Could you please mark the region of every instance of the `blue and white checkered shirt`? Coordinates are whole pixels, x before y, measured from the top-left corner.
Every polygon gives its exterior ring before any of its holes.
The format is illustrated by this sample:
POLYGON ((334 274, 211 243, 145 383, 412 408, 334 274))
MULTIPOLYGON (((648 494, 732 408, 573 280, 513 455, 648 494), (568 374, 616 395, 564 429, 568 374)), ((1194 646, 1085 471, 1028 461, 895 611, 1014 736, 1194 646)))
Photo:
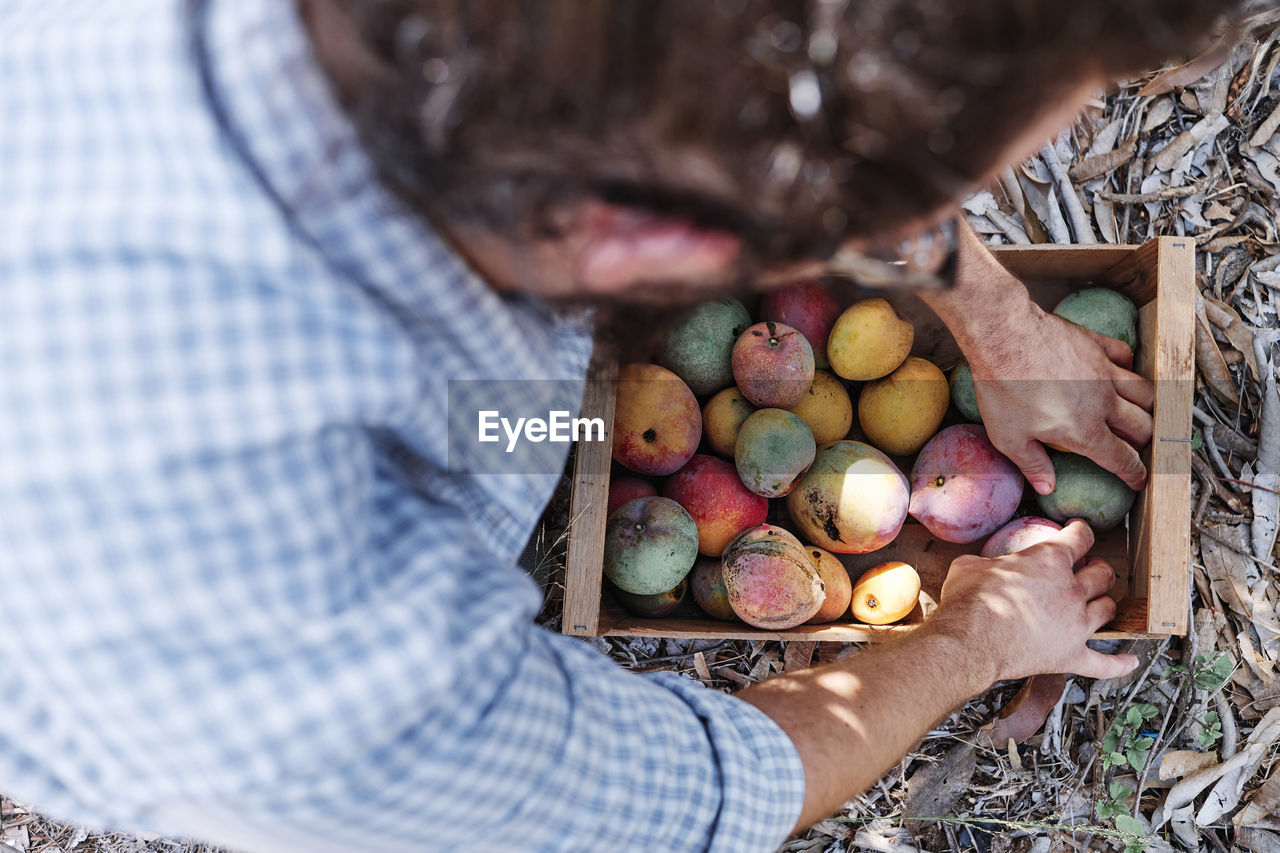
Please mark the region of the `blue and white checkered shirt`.
POLYGON ((629 675, 584 644, 534 626, 538 589, 514 564, 553 488, 555 477, 448 474, 444 411, 447 379, 582 378, 590 342, 581 325, 526 299, 502 299, 379 185, 315 65, 293 5, 283 0, 212 0, 202 17, 182 0, 0 0, 0 585, 0 788, 55 815, 87 823, 184 835, 261 851, 476 849, 581 850, 771 849, 788 835, 803 800, 802 766, 787 736, 752 706, 674 675, 629 675))

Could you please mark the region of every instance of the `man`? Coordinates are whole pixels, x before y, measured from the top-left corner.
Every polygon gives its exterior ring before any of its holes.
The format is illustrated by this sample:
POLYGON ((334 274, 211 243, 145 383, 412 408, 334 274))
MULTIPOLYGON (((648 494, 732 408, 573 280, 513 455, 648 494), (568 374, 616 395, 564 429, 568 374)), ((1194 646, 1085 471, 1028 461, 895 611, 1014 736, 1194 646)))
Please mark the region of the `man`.
MULTIPOLYGON (((0 569, 9 595, 0 672, 0 787, 64 819, 183 835, 250 850, 581 849, 768 849, 868 786, 944 712, 999 679, 1063 670, 1105 679, 1136 664, 1087 650, 1084 640, 1111 616, 1111 568, 1095 559, 1072 571, 1093 540, 1083 523, 1014 558, 956 561, 935 618, 904 640, 726 696, 672 675, 630 676, 580 643, 533 626, 539 596, 514 563, 555 481, 453 470, 443 412, 448 380, 581 379, 591 342, 580 315, 547 307, 560 298, 679 300, 821 272, 835 249, 869 252, 944 219, 958 198, 1058 130, 1105 79, 1192 47, 1225 6, 1215 1, 944 4, 931 0, 814 4, 446 0, 192 0, 20 0, 0 8, 0 220, 0 569)), ((1135 450, 1150 438, 1151 388, 1128 371, 1128 352, 1039 311, 965 231, 952 290, 927 297, 969 356, 992 437, 1042 492, 1053 486, 1041 441, 1087 453, 1137 487, 1146 477, 1135 450)))

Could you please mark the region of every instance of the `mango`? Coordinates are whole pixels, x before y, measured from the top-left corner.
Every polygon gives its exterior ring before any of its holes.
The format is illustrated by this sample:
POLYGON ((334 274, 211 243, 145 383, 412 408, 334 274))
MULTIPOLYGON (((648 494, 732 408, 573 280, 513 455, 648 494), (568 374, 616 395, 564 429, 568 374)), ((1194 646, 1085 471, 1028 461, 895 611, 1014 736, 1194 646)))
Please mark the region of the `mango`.
POLYGON ((962 361, 953 368, 949 382, 951 399, 953 404, 963 417, 972 422, 978 423, 982 422, 981 414, 977 403, 971 368, 966 361, 962 361))
POLYGON ((853 586, 851 598, 851 610, 854 618, 871 625, 883 625, 895 622, 909 615, 917 604, 921 587, 918 573, 911 565, 899 561, 888 561, 865 571, 853 586))
POLYGON ((1134 350, 1137 344, 1137 307, 1132 301, 1119 292, 1105 288, 1091 288, 1074 292, 1066 297, 1053 309, 1053 313, 1073 323, 1105 336, 1120 340, 1134 350))
POLYGON ((781 409, 764 408, 750 415, 740 429, 735 450, 735 463, 738 476, 749 491, 766 498, 785 496, 815 460, 816 443, 808 426, 800 417, 781 409))
POLYGON ((690 588, 696 603, 710 617, 724 621, 736 622, 740 620, 729 603, 727 591, 724 581, 721 556, 699 558, 689 576, 690 588))
POLYGON ((799 404, 788 410, 799 416, 809 427, 818 446, 845 438, 852 424, 853 410, 850 397, 842 382, 832 374, 823 370, 816 370, 810 387, 799 404))
POLYGON ((1037 502, 1046 516, 1060 523, 1076 517, 1084 519, 1096 530, 1107 530, 1119 524, 1131 508, 1138 494, 1116 476, 1085 457, 1075 454, 1050 450, 1049 454, 1055 473, 1055 489, 1047 495, 1037 495, 1037 502))
POLYGON ((805 546, 806 552, 812 560, 824 585, 825 595, 824 603, 817 613, 809 620, 807 624, 820 624, 832 622, 840 618, 849 610, 852 593, 852 581, 842 562, 831 553, 815 546, 805 546))
POLYGON ((1030 516, 1012 520, 992 534, 981 550, 980 556, 991 559, 1013 554, 1046 540, 1062 529, 1059 524, 1044 518, 1030 516))
MULTIPOLYGON (((995 558, 1019 552, 1047 540, 1063 528, 1056 523, 1044 518, 1030 516, 1013 520, 992 534, 979 554, 985 558, 995 558)), ((1089 560, 1089 555, 1084 555, 1075 564, 1074 569, 1082 568, 1089 560)))
POLYGON ((705 396, 733 383, 731 361, 732 349, 739 336, 751 323, 750 315, 738 299, 726 298, 703 302, 682 311, 670 323, 657 362, 680 376, 697 396, 705 396))
POLYGON ((610 514, 621 505, 636 498, 657 495, 659 490, 654 483, 648 480, 637 477, 629 477, 624 476, 610 478, 606 509, 606 515, 610 514))
POLYGON ((896 537, 907 515, 909 492, 908 479, 885 454, 862 442, 844 440, 835 442, 818 450, 813 464, 787 497, 787 508, 793 521, 804 537, 821 548, 837 553, 866 553, 882 547, 896 537))
POLYGON ((700 555, 719 556, 730 541, 743 531, 765 522, 768 511, 768 499, 747 490, 733 464, 709 455, 695 454, 686 465, 666 480, 663 487, 663 495, 678 502, 690 515, 697 525, 700 555))
POLYGON ((819 612, 825 599, 824 587, 818 570, 796 537, 780 527, 764 524, 740 534, 724 551, 722 569, 729 603, 740 619, 755 627, 772 630, 785 630, 802 624, 819 612))
POLYGON ((627 592, 615 586, 612 591, 623 608, 634 615, 646 618, 659 618, 669 615, 676 610, 685 598, 689 584, 685 577, 674 589, 651 595, 638 595, 627 592))
POLYGON ((800 403, 812 382, 815 368, 812 347, 800 332, 783 324, 766 322, 756 324, 745 330, 734 345, 732 355, 732 371, 736 385, 749 402, 758 407, 788 409, 800 403))
POLYGON ((693 392, 676 374, 656 364, 633 363, 621 367, 618 375, 612 441, 612 458, 630 471, 649 476, 667 476, 682 467, 696 452, 701 436, 702 424, 701 411, 693 392))
POLYGON ((815 363, 818 368, 827 368, 826 345, 831 330, 841 311, 837 302, 826 287, 815 278, 791 284, 769 292, 762 298, 759 313, 761 320, 785 324, 800 331, 812 347, 815 363))
POLYGON ((697 527, 692 517, 676 502, 664 497, 653 496, 638 498, 622 505, 609 516, 606 523, 604 551, 604 575, 622 591, 638 595, 653 595, 674 589, 689 572, 697 557, 697 527))
POLYGON ((918 455, 911 474, 910 514, 923 524, 935 537, 952 543, 969 543, 988 535, 1009 521, 1021 500, 1024 482, 1018 468, 991 444, 983 427, 976 424, 961 424, 944 429, 928 442, 918 455))
POLYGON ((706 404, 703 409, 703 424, 704 436, 709 447, 716 453, 723 457, 732 459, 735 452, 738 433, 742 424, 750 414, 756 411, 756 407, 749 403, 735 386, 718 391, 706 404))
POLYGON ((919 450, 939 428, 946 413, 950 394, 947 381, 941 370, 927 360, 916 357, 909 357, 887 377, 866 384, 860 394, 858 404, 859 423, 868 442, 890 455, 910 455, 919 450))
POLYGON ((831 369, 842 378, 855 381, 867 381, 880 378, 893 372, 909 355, 914 337, 914 329, 911 323, 899 317, 888 301, 882 298, 873 298, 857 302, 848 307, 835 321, 827 341, 827 356, 831 369))

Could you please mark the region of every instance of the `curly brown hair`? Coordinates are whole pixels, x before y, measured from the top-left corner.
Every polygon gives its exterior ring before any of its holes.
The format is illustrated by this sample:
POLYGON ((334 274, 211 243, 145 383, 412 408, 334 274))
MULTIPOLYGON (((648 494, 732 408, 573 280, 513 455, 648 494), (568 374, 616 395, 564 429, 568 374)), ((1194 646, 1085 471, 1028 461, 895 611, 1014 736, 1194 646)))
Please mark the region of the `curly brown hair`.
POLYGON ((645 0, 299 0, 314 37, 318 13, 338 17, 340 37, 317 37, 321 59, 388 185, 432 216, 471 220, 504 230, 537 227, 541 212, 568 198, 590 196, 672 212, 740 233, 762 260, 822 256, 846 238, 887 231, 959 198, 1000 164, 994 160, 1028 123, 1088 78, 1132 73, 1203 46, 1208 35, 1241 11, 1242 0, 645 0))

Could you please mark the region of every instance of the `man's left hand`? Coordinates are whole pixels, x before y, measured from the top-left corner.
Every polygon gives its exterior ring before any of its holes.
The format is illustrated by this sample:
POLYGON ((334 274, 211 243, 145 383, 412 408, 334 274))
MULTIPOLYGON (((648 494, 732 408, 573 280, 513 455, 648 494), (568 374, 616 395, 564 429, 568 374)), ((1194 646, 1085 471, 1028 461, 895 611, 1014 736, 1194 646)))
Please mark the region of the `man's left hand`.
POLYGON ((1036 491, 1044 495, 1054 489, 1054 472, 1044 444, 1088 457, 1135 489, 1144 487, 1147 473, 1137 451, 1152 439, 1154 386, 1132 371, 1132 351, 1120 341, 1097 334, 1032 306, 1030 318, 1009 329, 997 346, 980 348, 969 354, 978 405, 991 442, 1017 465, 1036 491))

